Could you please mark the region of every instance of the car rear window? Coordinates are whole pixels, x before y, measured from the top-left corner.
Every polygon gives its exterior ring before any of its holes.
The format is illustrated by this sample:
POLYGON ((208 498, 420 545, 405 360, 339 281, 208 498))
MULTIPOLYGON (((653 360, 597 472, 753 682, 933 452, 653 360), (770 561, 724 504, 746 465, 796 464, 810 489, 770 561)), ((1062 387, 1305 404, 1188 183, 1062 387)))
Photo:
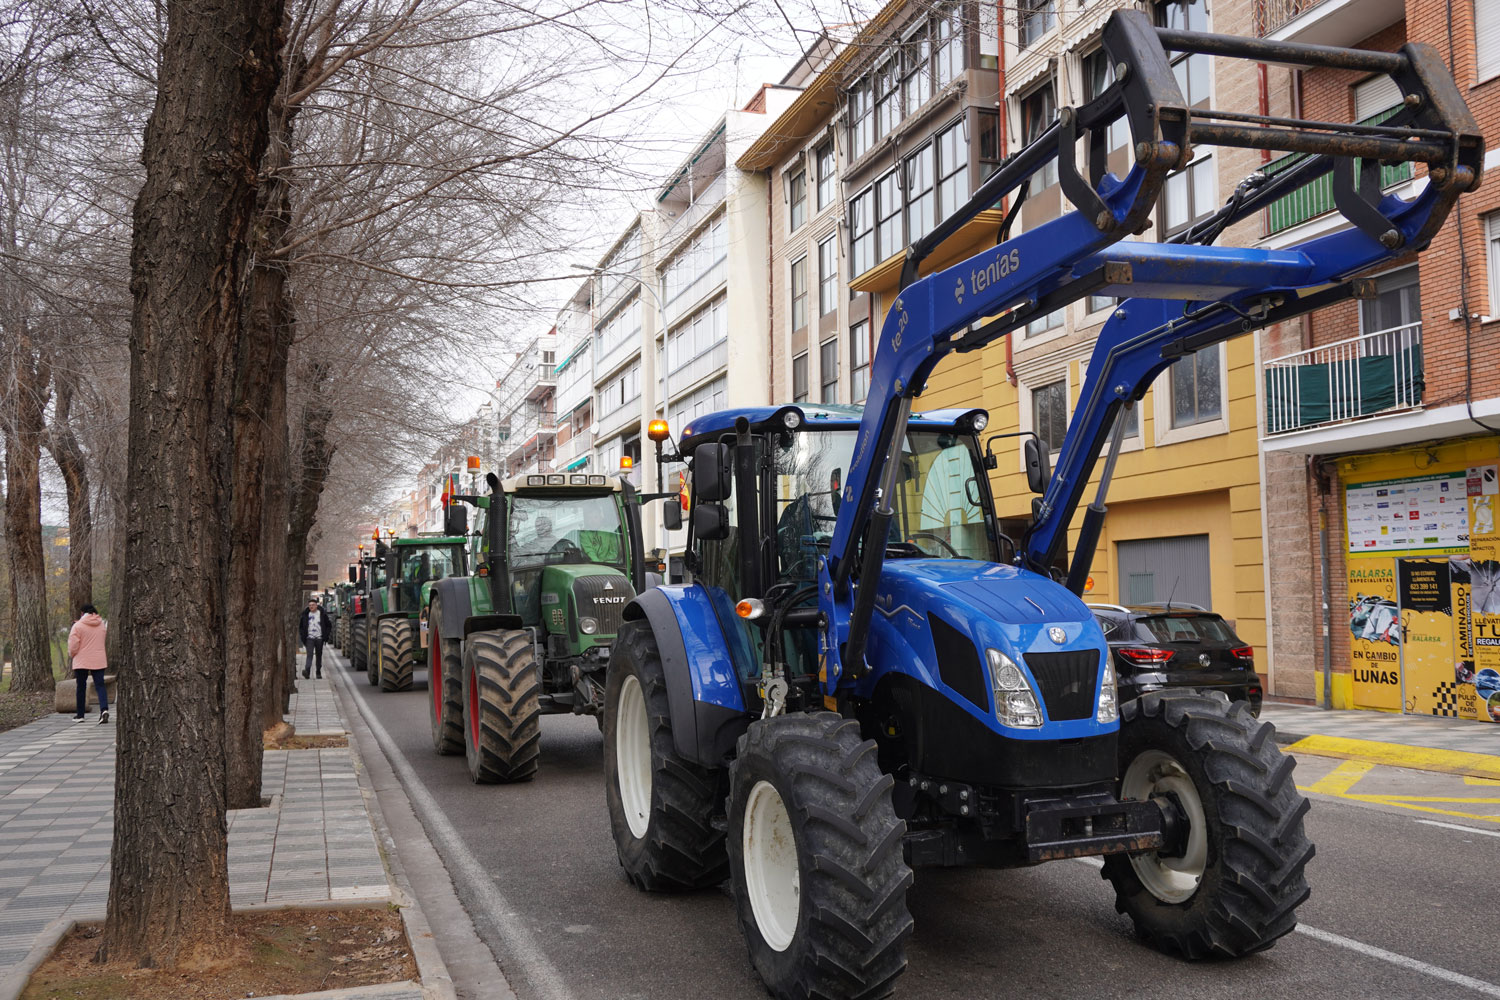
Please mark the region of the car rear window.
POLYGON ((1096 613, 1095 617, 1107 641, 1128 640, 1129 636, 1126 619, 1096 613))
POLYGON ((1143 633, 1143 638, 1158 642, 1234 642, 1238 641, 1225 622, 1219 617, 1204 615, 1171 614, 1143 617, 1136 622, 1143 633))

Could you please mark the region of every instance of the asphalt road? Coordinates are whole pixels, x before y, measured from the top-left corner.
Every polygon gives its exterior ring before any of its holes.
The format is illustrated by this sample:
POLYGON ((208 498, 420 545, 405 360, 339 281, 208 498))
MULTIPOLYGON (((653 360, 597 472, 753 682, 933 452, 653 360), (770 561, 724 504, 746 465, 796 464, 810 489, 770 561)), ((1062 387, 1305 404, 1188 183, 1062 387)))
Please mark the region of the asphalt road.
MULTIPOLYGON (((1061 997, 1224 998, 1390 997, 1500 997, 1500 955, 1493 946, 1500 930, 1500 825, 1381 804, 1316 795, 1308 824, 1318 852, 1307 872, 1314 894, 1300 911, 1300 928, 1267 952, 1241 961, 1192 964, 1162 956, 1136 942, 1095 865, 1074 860, 1014 871, 920 870, 908 899, 916 926, 899 998, 1061 997)), ((354 674, 356 694, 452 877, 460 899, 522 1000, 627 1000, 631 998, 713 997, 717 1000, 764 1000, 765 992, 746 959, 727 888, 677 896, 647 895, 628 885, 617 863, 604 803, 601 738, 592 718, 545 717, 541 769, 534 782, 513 786, 475 786, 459 757, 438 757, 430 747, 424 671, 411 692, 384 694, 354 674)), ((1299 784, 1310 784, 1338 763, 1308 758, 1298 772, 1299 784)), ((1390 770, 1406 792, 1422 778, 1390 770)), ((1362 790, 1381 791, 1379 773, 1361 779, 1362 790)), ((1480 788, 1474 792, 1500 798, 1500 788, 1480 788)))

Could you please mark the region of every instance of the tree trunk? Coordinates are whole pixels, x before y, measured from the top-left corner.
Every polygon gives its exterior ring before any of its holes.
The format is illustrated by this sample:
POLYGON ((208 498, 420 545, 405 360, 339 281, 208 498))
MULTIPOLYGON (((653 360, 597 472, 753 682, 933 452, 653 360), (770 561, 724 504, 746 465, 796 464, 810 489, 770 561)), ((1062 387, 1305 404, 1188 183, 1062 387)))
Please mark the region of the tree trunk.
POLYGON ((76 616, 83 605, 93 603, 93 527, 89 478, 85 455, 70 423, 71 407, 77 374, 53 366, 56 394, 53 416, 46 440, 47 447, 64 478, 69 518, 69 614, 76 616))
POLYGON ((41 528, 40 455, 50 383, 50 366, 38 355, 23 325, 14 333, 9 348, 5 411, 0 421, 4 425, 6 494, 4 516, 13 603, 14 643, 12 691, 51 691, 55 687, 48 631, 46 577, 41 528))
POLYGON ((236 365, 241 331, 240 301, 255 201, 257 170, 266 147, 268 109, 278 81, 282 0, 173 0, 166 5, 167 31, 157 72, 158 92, 142 150, 147 178, 134 206, 130 405, 126 514, 127 616, 124 621, 127 669, 121 675, 112 870, 102 958, 186 970, 223 958, 229 913, 225 787, 225 598, 229 537, 236 365))
POLYGON ((282 603, 277 600, 281 547, 276 543, 278 520, 271 517, 270 489, 285 489, 277 480, 284 476, 285 404, 287 360, 294 326, 284 264, 274 259, 290 225, 290 192, 285 170, 289 163, 294 111, 284 105, 286 86, 297 74, 287 73, 269 111, 268 144, 263 160, 251 238, 252 264, 245 287, 233 428, 234 456, 230 528, 234 558, 230 563, 227 592, 226 653, 226 741, 229 808, 252 808, 260 805, 263 719, 276 657, 276 639, 284 630, 282 603))
POLYGON ((327 434, 332 412, 324 392, 328 376, 327 366, 316 362, 309 371, 310 397, 302 409, 299 430, 298 475, 287 477, 290 481, 285 582, 285 606, 300 606, 302 570, 307 558, 309 536, 316 519, 319 502, 335 449, 327 434))

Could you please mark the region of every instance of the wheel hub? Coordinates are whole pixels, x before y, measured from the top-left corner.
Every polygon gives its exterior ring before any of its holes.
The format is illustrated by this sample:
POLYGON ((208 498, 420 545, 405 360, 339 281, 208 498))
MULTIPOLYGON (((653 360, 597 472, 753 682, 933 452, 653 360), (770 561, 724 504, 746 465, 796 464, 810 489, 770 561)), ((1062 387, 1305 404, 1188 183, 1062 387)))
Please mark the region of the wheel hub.
POLYGON ((1165 844, 1164 850, 1131 856, 1130 861, 1140 882, 1158 899, 1169 904, 1184 903, 1196 893, 1207 867, 1207 832, 1203 804, 1192 778, 1180 762, 1162 750, 1143 751, 1129 765, 1122 780, 1121 797, 1141 801, 1156 800, 1163 809, 1165 844))
POLYGON ((742 836, 746 888, 758 929, 766 944, 775 951, 786 951, 795 936, 800 908, 800 874, 795 837, 787 810, 780 794, 770 782, 761 780, 752 788, 746 803, 742 836))
POLYGON ((632 674, 625 676, 616 709, 615 732, 616 779, 626 820, 632 835, 638 839, 644 837, 648 828, 652 789, 652 774, 649 723, 643 691, 637 677, 632 674))

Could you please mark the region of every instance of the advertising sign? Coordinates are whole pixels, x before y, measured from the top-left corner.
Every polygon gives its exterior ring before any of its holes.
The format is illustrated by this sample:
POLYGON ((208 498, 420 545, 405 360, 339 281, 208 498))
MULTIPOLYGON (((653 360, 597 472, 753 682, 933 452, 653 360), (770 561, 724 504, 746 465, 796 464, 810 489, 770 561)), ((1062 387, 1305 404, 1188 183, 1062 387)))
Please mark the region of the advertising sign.
POLYGON ((1465 470, 1428 476, 1356 484, 1346 488, 1347 543, 1349 555, 1411 553, 1462 553, 1468 548, 1469 520, 1466 498, 1473 481, 1465 470))
MULTIPOLYGON (((1403 637, 1402 664, 1405 711, 1422 715, 1442 714, 1433 710, 1447 706, 1455 694, 1455 632, 1453 591, 1449 561, 1403 558, 1396 561, 1403 637)), ((1475 717, 1471 703, 1469 718, 1475 717)))
POLYGON ((1401 681, 1402 626, 1398 602, 1394 560, 1388 557, 1356 558, 1348 558, 1349 627, 1353 700, 1358 707, 1400 711, 1402 707, 1401 681))

